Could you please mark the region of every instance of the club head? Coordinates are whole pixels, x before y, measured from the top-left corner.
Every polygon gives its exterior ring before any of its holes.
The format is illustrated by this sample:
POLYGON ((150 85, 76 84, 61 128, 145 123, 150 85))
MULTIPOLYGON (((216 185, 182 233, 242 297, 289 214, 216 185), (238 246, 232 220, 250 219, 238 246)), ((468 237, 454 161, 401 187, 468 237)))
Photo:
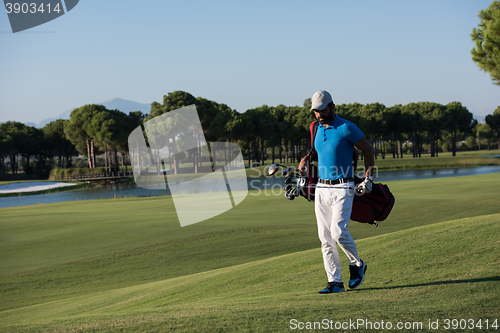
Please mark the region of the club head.
POLYGON ((285 184, 291 184, 292 180, 292 175, 290 175, 286 177, 285 180, 285 184))
POLYGON ((295 194, 296 190, 296 188, 294 187, 292 187, 288 189, 285 193, 286 198, 289 200, 294 200, 296 196, 295 194))
POLYGON ((293 186, 292 184, 286 184, 284 187, 285 192, 289 192, 293 186))
POLYGON ((281 165, 277 164, 273 164, 269 167, 268 172, 268 173, 270 176, 275 174, 278 170, 281 165))
POLYGON ((287 168, 283 170, 282 175, 282 176, 286 177, 292 169, 293 168, 287 168))
POLYGON ((303 187, 307 186, 307 179, 304 177, 300 177, 297 182, 297 186, 299 187, 303 187))

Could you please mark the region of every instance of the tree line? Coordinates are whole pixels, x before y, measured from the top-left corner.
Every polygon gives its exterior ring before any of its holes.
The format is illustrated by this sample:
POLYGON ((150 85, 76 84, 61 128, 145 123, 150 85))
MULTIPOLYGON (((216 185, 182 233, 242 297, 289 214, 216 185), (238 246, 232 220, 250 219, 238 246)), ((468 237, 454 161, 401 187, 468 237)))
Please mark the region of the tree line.
POLYGON ((64 130, 64 125, 67 120, 58 119, 46 125, 42 130, 19 122, 9 121, 0 124, 0 180, 6 169, 6 159, 10 159, 10 171, 15 174, 22 168, 26 174, 35 174, 39 177, 43 178, 47 177, 50 170, 53 166, 58 166, 62 167, 66 158, 66 166, 71 166, 71 157, 77 154, 74 146, 66 137, 64 130), (24 158, 24 163, 20 166, 19 159, 20 156, 24 158), (57 164, 54 157, 59 157, 57 164))
MULTIPOLYGON (((124 164, 128 155, 128 136, 133 130, 147 121, 165 113, 192 104, 196 106, 206 141, 229 141, 239 145, 250 166, 253 162, 262 163, 267 159, 288 163, 298 161, 310 148, 309 126, 315 119, 310 109, 311 101, 307 98, 302 106, 262 106, 240 113, 225 105, 181 91, 175 91, 164 96, 162 103, 152 102, 150 114, 146 115, 138 111, 126 114, 118 110, 109 110, 101 105, 85 105, 72 111, 69 120, 58 119, 39 129, 11 121, 0 124, 0 173, 4 173, 6 157, 10 162, 10 169, 14 174, 19 170, 18 156, 23 156, 23 171, 44 176, 51 167, 71 167, 71 157, 80 154, 87 157, 88 169, 96 168, 96 156, 104 155, 104 166, 107 171, 118 171, 118 151, 124 164)), ((357 103, 336 105, 336 113, 341 117, 357 124, 374 147, 376 158, 385 158, 389 153, 394 158, 401 158, 408 153, 413 157, 420 157, 423 152, 429 151, 432 157, 437 157, 440 151, 451 151, 455 157, 458 142, 467 138, 487 140, 488 148, 496 139, 500 147, 500 107, 486 117, 486 124, 479 124, 461 102, 452 102, 445 105, 429 102, 420 102, 388 107, 379 103, 361 104, 357 103)), ((202 159, 196 156, 184 156, 185 160, 195 163, 195 171, 202 159)))

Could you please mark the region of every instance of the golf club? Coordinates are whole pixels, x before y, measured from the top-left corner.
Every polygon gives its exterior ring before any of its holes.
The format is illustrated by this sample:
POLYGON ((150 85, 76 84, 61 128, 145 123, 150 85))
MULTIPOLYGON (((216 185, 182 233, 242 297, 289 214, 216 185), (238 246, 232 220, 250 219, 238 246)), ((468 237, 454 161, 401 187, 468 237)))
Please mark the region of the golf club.
POLYGON ((351 187, 335 187, 312 185, 306 185, 307 181, 305 176, 297 176, 293 167, 288 167, 277 163, 270 165, 268 172, 269 175, 274 175, 280 167, 286 168, 283 172, 284 177, 286 174, 285 182, 285 186, 284 188, 286 192, 285 195, 288 199, 293 200, 292 197, 298 196, 299 190, 302 188, 328 188, 341 189, 360 190, 364 192, 365 189, 357 186, 351 187), (297 179, 296 183, 296 187, 291 188, 287 186, 295 180, 291 177, 296 177, 297 179), (292 174, 288 173, 293 170, 292 174))
POLYGON ((295 197, 298 197, 300 195, 300 191, 299 187, 296 187, 294 194, 295 197))
POLYGON ((289 168, 284 169, 282 173, 282 176, 286 177, 290 171, 292 169, 288 167, 289 168))
POLYGON ((323 188, 340 189, 348 189, 361 190, 364 188, 358 187, 335 187, 321 186, 313 185, 307 186, 303 185, 305 186, 297 186, 300 188, 323 188))
POLYGON ((297 189, 294 187, 291 188, 285 192, 285 194, 286 198, 290 200, 294 200, 296 196, 295 193, 297 189))
POLYGON ((268 173, 270 176, 275 174, 278 170, 280 166, 281 167, 287 168, 287 167, 280 164, 274 163, 276 164, 273 164, 269 167, 268 172, 268 173))

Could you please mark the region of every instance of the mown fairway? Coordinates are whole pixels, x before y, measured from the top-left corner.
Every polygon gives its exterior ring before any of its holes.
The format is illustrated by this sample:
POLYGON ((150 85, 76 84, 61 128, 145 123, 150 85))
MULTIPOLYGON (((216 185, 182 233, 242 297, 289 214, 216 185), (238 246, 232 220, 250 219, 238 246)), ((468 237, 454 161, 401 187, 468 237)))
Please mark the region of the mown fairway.
MULTIPOLYGON (((360 254, 369 265, 367 280, 359 290, 337 295, 320 296, 315 293, 326 283, 317 237, 312 204, 300 198, 291 202, 282 197, 253 192, 236 208, 210 220, 183 228, 179 227, 171 198, 138 198, 76 202, 0 209, 0 237, 1 282, 0 329, 4 331, 91 331, 108 330, 149 331, 289 331, 292 317, 300 321, 317 321, 325 318, 337 321, 364 318, 374 321, 420 321, 427 325, 427 319, 499 319, 498 225, 500 221, 498 191, 496 184, 500 183, 500 174, 388 183, 396 198, 396 204, 390 217, 377 228, 352 222, 350 229, 358 243, 360 254)), ((344 282, 349 277, 344 268, 344 282)))

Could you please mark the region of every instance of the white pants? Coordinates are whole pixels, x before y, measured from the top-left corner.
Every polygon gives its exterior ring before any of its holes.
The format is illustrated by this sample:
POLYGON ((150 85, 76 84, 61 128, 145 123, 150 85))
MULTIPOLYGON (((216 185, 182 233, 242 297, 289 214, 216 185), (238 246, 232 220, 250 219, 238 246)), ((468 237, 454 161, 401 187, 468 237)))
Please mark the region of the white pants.
POLYGON ((347 187, 354 187, 354 181, 349 183, 333 185, 318 184, 315 193, 315 210, 318 228, 318 233, 321 243, 321 247, 323 255, 324 265, 329 282, 342 282, 341 263, 337 247, 337 243, 346 255, 351 265, 361 266, 361 262, 358 256, 355 243, 347 228, 350 218, 354 196, 354 190, 350 189, 341 189, 347 187))

